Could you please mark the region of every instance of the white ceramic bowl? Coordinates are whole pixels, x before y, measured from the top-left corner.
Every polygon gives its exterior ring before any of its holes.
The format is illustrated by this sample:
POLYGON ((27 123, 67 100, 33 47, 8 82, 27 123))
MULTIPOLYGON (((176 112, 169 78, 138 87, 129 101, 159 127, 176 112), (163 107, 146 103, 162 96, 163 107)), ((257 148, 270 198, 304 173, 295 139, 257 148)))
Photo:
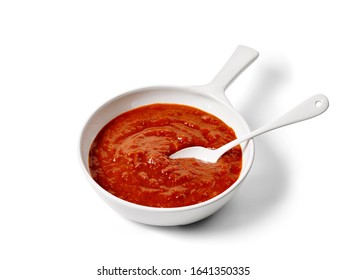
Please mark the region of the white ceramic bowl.
POLYGON ((93 180, 90 174, 88 160, 90 147, 98 132, 111 120, 122 113, 138 107, 155 103, 171 103, 187 105, 195 107, 212 114, 223 120, 226 124, 233 128, 237 136, 244 135, 251 131, 243 118, 232 106, 225 97, 224 92, 231 82, 258 57, 258 53, 254 50, 244 46, 239 46, 229 60, 212 82, 204 86, 190 87, 173 87, 165 86, 145 88, 136 90, 119 95, 106 103, 97 110, 89 119, 85 125, 80 138, 80 159, 82 164, 82 168, 89 181, 96 191, 106 203, 118 212, 129 219, 139 222, 152 225, 169 226, 189 224, 200 220, 214 213, 229 201, 235 191, 240 185, 248 173, 252 165, 254 157, 254 146, 253 139, 242 145, 243 157, 243 163, 241 173, 237 181, 225 191, 217 196, 207 201, 197 204, 188 206, 171 208, 160 208, 144 206, 132 203, 121 199, 113 195, 105 190, 93 180))

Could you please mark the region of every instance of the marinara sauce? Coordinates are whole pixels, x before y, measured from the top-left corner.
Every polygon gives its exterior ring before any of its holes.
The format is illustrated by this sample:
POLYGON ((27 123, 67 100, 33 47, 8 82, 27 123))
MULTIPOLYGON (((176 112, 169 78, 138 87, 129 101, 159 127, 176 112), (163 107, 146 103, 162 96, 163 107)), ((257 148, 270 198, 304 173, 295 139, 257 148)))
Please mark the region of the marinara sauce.
POLYGON ((218 118, 199 109, 188 106, 175 104, 152 104, 128 111, 118 116, 112 120, 99 132, 91 146, 89 157, 89 164, 91 175, 98 184, 112 194, 127 201, 142 205, 156 207, 180 207, 199 203, 214 197, 227 189, 238 179, 242 166, 242 152, 239 145, 226 153, 215 163, 209 163, 191 158, 187 159, 169 159, 170 155, 181 149, 193 146, 202 146, 214 149, 236 138, 234 131, 218 118))

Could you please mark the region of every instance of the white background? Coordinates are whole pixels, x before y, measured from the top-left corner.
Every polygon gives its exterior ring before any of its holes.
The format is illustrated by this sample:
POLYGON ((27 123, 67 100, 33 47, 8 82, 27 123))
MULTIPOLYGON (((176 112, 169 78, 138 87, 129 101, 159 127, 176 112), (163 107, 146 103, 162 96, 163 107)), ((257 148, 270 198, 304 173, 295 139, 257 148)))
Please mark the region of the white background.
MULTIPOLYGON (((347 116, 347 72, 346 9, 342 1, 152 1, 0 1, 0 121, 1 125, 0 180, 0 279, 163 279, 159 277, 102 277, 95 274, 100 266, 133 268, 151 266, 188 269, 193 266, 251 266, 251 275, 233 279, 346 279, 346 222, 347 204, 345 123, 347 116), (78 140, 83 124, 97 107, 116 95, 133 89, 153 85, 196 85, 208 83, 220 69, 239 43, 255 48, 261 56, 227 91, 227 96, 254 129, 313 94, 324 93, 330 98, 330 107, 326 113, 314 119, 264 135, 256 139, 256 156, 254 165, 244 185, 228 205, 210 218, 189 226, 164 228, 141 225, 125 219, 112 210, 95 194, 82 173, 78 159, 78 140)), ((195 279, 226 279, 230 277, 200 277, 195 279)), ((187 274, 170 279, 191 279, 187 274)))

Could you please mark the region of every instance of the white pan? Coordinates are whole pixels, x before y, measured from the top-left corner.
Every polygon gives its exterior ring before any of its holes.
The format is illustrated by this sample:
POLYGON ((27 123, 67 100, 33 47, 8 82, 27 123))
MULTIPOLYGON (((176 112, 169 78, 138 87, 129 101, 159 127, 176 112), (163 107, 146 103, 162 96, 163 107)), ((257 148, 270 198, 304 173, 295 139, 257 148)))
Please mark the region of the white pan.
POLYGON ((238 46, 226 64, 211 82, 206 85, 190 87, 183 87, 161 86, 144 88, 124 93, 112 99, 99 108, 89 119, 85 125, 80 138, 80 157, 83 170, 92 186, 105 202, 118 212, 129 219, 146 224, 166 226, 182 225, 192 223, 202 219, 214 213, 229 201, 235 190, 239 188, 240 184, 244 179, 248 173, 252 165, 254 157, 254 144, 252 139, 242 145, 243 157, 243 164, 240 176, 236 182, 224 192, 209 200, 198 204, 188 206, 172 208, 158 208, 138 205, 121 199, 111 194, 105 190, 94 181, 90 174, 88 160, 90 147, 94 139, 100 130, 111 120, 122 113, 141 106, 156 103, 171 103, 187 105, 195 107, 212 114, 221 119, 235 131, 236 135, 245 135, 250 132, 249 127, 241 115, 233 107, 225 96, 225 91, 230 84, 258 57, 258 52, 246 46, 238 46))

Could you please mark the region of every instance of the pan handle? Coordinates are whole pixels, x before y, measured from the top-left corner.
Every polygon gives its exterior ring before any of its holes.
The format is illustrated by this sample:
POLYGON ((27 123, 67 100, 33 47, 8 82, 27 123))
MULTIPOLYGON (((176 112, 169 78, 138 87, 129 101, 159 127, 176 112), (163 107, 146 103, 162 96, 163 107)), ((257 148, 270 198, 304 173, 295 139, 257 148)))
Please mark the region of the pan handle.
POLYGON ((225 91, 232 82, 250 65, 258 58, 259 54, 257 51, 247 46, 239 45, 236 49, 232 55, 220 71, 214 78, 211 82, 206 85, 200 86, 198 87, 202 90, 206 89, 205 90, 210 93, 224 100, 228 100, 225 95, 225 91))

